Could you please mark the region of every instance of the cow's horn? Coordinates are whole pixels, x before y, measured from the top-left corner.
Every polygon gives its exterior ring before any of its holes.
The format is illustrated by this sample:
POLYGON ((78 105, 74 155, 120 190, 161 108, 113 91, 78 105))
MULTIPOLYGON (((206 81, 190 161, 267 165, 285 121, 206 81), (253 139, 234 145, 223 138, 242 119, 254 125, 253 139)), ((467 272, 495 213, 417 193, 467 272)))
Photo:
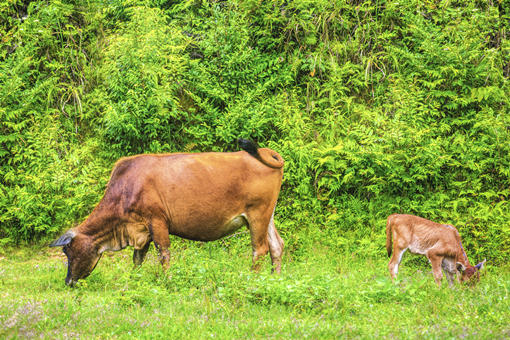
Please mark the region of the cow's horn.
POLYGON ((52 247, 63 246, 69 244, 76 235, 76 234, 74 231, 70 230, 68 231, 55 241, 53 242, 48 246, 52 247))

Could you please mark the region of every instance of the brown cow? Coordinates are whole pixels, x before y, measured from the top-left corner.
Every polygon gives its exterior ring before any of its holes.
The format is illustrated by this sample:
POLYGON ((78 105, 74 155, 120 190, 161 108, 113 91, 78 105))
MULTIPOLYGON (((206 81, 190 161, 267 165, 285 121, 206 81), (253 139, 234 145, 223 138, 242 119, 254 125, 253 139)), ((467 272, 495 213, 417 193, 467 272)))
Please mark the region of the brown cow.
POLYGON ((450 285, 452 285, 458 270, 461 274, 460 281, 464 282, 473 277, 477 280, 479 279, 479 272, 485 263, 485 260, 475 266, 471 266, 462 245, 460 236, 456 228, 450 225, 439 224, 416 216, 410 215, 392 214, 387 218, 386 237, 386 245, 388 256, 392 255, 392 237, 393 239, 393 254, 388 266, 392 279, 396 278, 398 271, 398 267, 404 253, 408 248, 411 253, 425 255, 429 260, 432 266, 434 276, 436 283, 440 286, 442 278, 442 267, 445 272, 450 285))
POLYGON ((216 240, 230 234, 245 224, 250 229, 253 254, 253 269, 258 270, 259 266, 258 259, 270 252, 274 271, 280 273, 283 242, 275 227, 273 216, 282 181, 284 160, 277 152, 266 148, 259 148, 251 141, 239 139, 239 144, 245 151, 226 153, 200 153, 148 154, 122 158, 115 165, 103 198, 85 221, 78 226, 69 230, 49 246, 61 246, 68 259, 68 271, 65 283, 72 286, 80 279, 88 276, 95 267, 104 251, 117 251, 129 246, 134 246, 133 260, 136 266, 142 263, 152 240, 159 251, 160 260, 164 268, 168 267, 169 255, 169 234, 192 240, 207 241, 216 240))

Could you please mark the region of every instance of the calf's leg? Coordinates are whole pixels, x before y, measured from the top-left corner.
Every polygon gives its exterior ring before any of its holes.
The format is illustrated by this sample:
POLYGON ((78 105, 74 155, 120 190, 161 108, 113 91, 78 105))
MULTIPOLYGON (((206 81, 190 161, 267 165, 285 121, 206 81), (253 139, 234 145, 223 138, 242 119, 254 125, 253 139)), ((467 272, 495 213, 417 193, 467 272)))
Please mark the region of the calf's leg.
POLYGON ((402 249, 395 244, 394 245, 393 250, 393 254, 388 265, 389 272, 392 279, 393 280, 397 277, 399 266, 400 263, 403 255, 407 249, 407 248, 402 249))
POLYGON ((443 257, 435 254, 434 253, 429 251, 427 254, 427 258, 428 258, 431 264, 435 281, 438 286, 441 286, 441 282, 443 274, 442 273, 442 269, 441 265, 443 260, 443 257))
POLYGON ((453 286, 456 275, 455 259, 454 258, 444 257, 442 261, 442 268, 445 273, 450 287, 452 287, 453 286))
POLYGON ((445 272, 447 279, 449 283, 450 288, 451 287, 453 286, 456 274, 455 272, 451 272, 446 270, 445 272))

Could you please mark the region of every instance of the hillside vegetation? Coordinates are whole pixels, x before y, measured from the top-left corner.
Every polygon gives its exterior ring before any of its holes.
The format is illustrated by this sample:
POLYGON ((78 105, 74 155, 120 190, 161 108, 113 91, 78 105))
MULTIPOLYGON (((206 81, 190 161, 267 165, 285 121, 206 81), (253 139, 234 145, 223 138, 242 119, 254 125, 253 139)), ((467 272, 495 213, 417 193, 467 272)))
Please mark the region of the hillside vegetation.
POLYGON ((0 6, 0 245, 45 242, 84 219, 101 198, 112 166, 119 157, 140 153, 222 151, 237 151, 236 137, 249 138, 278 151, 286 161, 284 182, 275 218, 286 244, 287 255, 297 259, 319 247, 338 253, 372 257, 384 255, 385 219, 391 212, 410 213, 458 227, 471 262, 487 258, 492 265, 507 262, 510 246, 510 1, 355 0, 351 1, 239 1, 89 0, 33 1, 9 0, 0 6))

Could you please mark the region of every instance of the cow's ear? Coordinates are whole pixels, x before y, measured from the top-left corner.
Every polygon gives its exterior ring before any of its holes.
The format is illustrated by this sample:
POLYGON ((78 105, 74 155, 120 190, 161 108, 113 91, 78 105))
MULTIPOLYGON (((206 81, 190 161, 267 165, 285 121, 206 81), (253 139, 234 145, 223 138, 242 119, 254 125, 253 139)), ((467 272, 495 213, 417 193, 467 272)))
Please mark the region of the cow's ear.
POLYGON ((465 271, 466 267, 464 266, 465 265, 459 262, 457 262, 456 265, 458 271, 461 272, 465 271))
POLYGON ((66 232, 66 233, 56 240, 49 245, 51 247, 63 246, 69 244, 76 235, 76 234, 74 231, 70 230, 66 232))
POLYGON ((486 259, 484 259, 484 260, 476 265, 475 266, 476 269, 480 271, 484 266, 485 262, 486 264, 486 259))

